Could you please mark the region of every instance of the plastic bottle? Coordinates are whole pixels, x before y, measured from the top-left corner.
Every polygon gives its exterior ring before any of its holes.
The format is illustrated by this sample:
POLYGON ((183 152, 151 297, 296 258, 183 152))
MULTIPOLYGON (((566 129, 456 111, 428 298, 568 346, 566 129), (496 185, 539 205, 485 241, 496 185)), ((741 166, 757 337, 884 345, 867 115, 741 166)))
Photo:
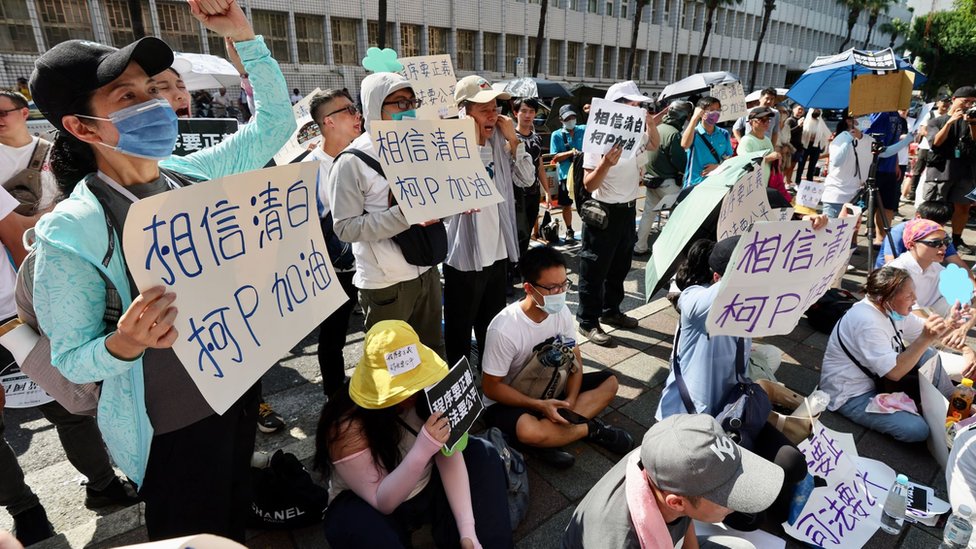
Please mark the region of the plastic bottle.
POLYGON ((963 378, 961 383, 958 385, 949 398, 949 406, 947 414, 947 423, 951 418, 955 421, 960 421, 971 416, 972 412, 971 409, 976 393, 973 388, 973 380, 967 378, 963 378))
POLYGON ((907 505, 907 500, 908 478, 902 474, 896 476, 896 480, 889 491, 883 507, 883 512, 881 516, 881 529, 888 534, 895 535, 899 534, 903 526, 907 505))
POLYGON ((972 523, 972 510, 967 505, 960 505, 958 511, 951 516, 948 520, 944 532, 944 539, 938 549, 964 549, 968 546, 972 533, 973 528, 972 523))

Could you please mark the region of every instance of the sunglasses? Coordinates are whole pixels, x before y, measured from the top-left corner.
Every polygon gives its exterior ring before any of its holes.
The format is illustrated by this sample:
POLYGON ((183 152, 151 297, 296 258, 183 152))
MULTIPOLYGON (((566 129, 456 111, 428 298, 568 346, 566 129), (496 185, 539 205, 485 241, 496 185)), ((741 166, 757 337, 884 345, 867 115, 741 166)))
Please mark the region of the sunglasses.
POLYGON ((917 240, 916 243, 925 245, 926 246, 932 248, 948 247, 951 242, 951 238, 945 237, 946 238, 935 240, 917 240))
POLYGON ((350 104, 331 112, 327 113, 324 117, 328 117, 343 112, 345 112, 354 117, 359 112, 355 105, 350 104))

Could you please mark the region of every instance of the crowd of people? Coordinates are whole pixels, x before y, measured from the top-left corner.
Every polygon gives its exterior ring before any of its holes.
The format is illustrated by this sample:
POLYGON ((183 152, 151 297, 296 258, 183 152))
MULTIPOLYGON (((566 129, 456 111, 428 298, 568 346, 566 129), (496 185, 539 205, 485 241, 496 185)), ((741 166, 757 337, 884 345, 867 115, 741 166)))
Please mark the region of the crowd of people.
MULTIPOLYGON (((842 317, 828 339, 820 381, 833 411, 899 441, 916 442, 930 437, 926 421, 904 408, 882 416, 866 412, 881 392, 901 391, 918 400, 917 378, 939 345, 962 353, 965 376, 976 374, 976 354, 965 339, 976 318, 961 304, 946 302, 938 288, 943 261, 969 270, 959 253, 972 252, 962 239, 976 182, 976 89, 963 85, 912 133, 902 112, 876 113, 865 121, 845 111, 836 128, 828 129, 821 109, 785 105, 772 87, 729 130, 719 125, 722 103, 710 95, 658 106, 631 81, 612 84, 603 98, 630 107, 650 106, 636 155, 625 159, 620 142, 603 154, 585 152, 578 108, 564 104, 549 141, 550 167, 534 120, 550 107, 540 98, 513 97, 476 74, 458 80, 452 100, 475 127, 478 155, 502 198, 496 205, 411 225, 394 199, 368 130, 375 121, 411 121, 421 103, 407 77, 378 71, 361 80, 358 96, 331 88, 312 97, 308 109, 323 138, 302 160, 317 163, 316 204, 333 269, 348 300, 319 325, 317 350, 325 402, 316 432, 314 465, 329 482, 330 501, 323 523, 330 547, 408 547, 412 530, 427 522, 437 547, 513 547, 505 462, 494 445, 474 435, 454 453, 445 448, 451 428, 446 415, 432 411, 421 394, 465 357, 477 365, 485 405, 484 424, 499 430, 510 445, 556 468, 573 468, 576 457, 563 447, 582 439, 601 446, 620 460, 581 500, 564 532, 562 547, 696 547, 752 547, 734 536, 697 536, 693 521, 720 522, 743 531, 785 522, 796 487, 808 474, 805 456, 773 425, 732 436, 715 420, 733 387, 759 363, 774 371, 783 354, 777 348, 744 338, 708 334, 705 323, 739 238, 691 242, 675 277, 679 318, 669 373, 652 426, 641 440, 600 418, 619 391, 611 369, 583 372, 580 338, 602 347, 615 344, 604 326, 633 331, 639 322, 621 309, 634 257, 650 254, 652 234, 667 221, 658 205, 679 192, 682 199, 734 155, 757 153, 772 205, 791 204, 795 185, 819 177, 818 161, 828 153, 822 214, 802 217, 817 232, 855 203, 873 172, 879 196, 878 262, 868 275, 863 298, 842 317), (582 195, 598 204, 605 222, 581 224, 576 319, 566 303, 571 284, 566 256, 554 247, 530 244, 539 224, 540 202, 561 213, 567 242, 575 243, 574 204, 582 195), (419 257, 402 247, 397 237, 411 230, 445 235, 444 257, 419 257), (357 303, 362 308, 363 354, 347 379, 343 352, 357 303), (890 228, 901 200, 920 196, 916 218, 890 228), (417 355, 412 367, 394 371, 387 356, 408 347, 417 355), (900 157, 918 137, 924 146, 911 174, 900 157), (533 377, 540 369, 555 372, 543 390, 533 377), (521 293, 508 304, 514 280, 521 293)), ((177 296, 165 286, 138 289, 119 243, 129 208, 136 201, 189 185, 264 168, 297 129, 292 104, 303 99, 298 89, 289 90, 276 61, 235 0, 189 0, 189 11, 209 30, 225 38, 228 56, 241 75, 242 95, 189 93, 181 76, 181 65, 166 42, 149 36, 120 49, 87 41, 69 40, 49 48, 16 91, 0 91, 0 178, 6 189, 32 189, 27 195, 0 189, 0 242, 11 260, 0 265, 0 319, 25 316, 16 294, 26 284, 38 326, 50 343, 50 363, 72 384, 99 384, 96 416, 71 413, 56 400, 39 408, 56 429, 70 463, 87 478, 85 505, 91 508, 144 502, 147 533, 152 541, 204 532, 244 541, 255 431, 281 427, 256 383, 221 415, 210 407, 174 353, 177 296), (179 116, 235 116, 239 108, 248 122, 217 147, 173 157, 179 116), (59 132, 53 142, 31 136, 26 129, 30 101, 59 132)), ((0 440, 0 504, 13 516, 16 538, 26 546, 54 535, 43 505, 28 485, 11 447, 0 440)), ((961 463, 970 463, 976 451, 957 451, 961 463)), ((0 346, 2 365, 14 357, 0 346)))

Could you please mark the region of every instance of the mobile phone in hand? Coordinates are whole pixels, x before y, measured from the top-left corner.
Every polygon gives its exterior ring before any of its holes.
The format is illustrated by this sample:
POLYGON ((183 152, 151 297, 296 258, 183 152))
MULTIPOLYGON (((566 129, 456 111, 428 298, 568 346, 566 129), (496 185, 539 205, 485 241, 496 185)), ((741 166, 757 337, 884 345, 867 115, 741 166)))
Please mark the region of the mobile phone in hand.
POLYGON ((579 425, 588 423, 589 419, 567 408, 559 408, 558 413, 565 419, 571 423, 579 425))

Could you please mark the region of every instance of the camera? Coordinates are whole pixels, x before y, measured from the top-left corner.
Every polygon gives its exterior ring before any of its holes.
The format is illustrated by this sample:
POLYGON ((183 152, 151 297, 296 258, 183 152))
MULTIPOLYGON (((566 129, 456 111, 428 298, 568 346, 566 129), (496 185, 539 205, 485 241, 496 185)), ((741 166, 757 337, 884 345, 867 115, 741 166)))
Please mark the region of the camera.
POLYGON ((877 139, 872 142, 871 149, 872 154, 879 154, 885 151, 887 147, 877 139))
POLYGON ((976 120, 976 107, 972 107, 966 111, 965 116, 968 120, 972 121, 976 120))

